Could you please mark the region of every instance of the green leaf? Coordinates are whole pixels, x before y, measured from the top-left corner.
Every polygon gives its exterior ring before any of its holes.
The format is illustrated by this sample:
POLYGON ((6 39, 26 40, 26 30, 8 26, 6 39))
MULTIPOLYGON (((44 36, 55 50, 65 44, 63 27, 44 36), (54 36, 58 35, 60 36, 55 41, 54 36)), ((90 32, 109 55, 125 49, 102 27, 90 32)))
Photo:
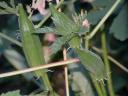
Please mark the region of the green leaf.
POLYGON ((0 9, 0 14, 9 14, 9 12, 5 11, 7 10, 0 9))
MULTIPOLYGON (((20 53, 15 50, 11 48, 9 48, 4 51, 3 56, 7 59, 5 60, 9 60, 8 61, 12 66, 18 70, 24 69, 27 68, 27 63, 26 65, 25 59, 20 53)), ((33 76, 33 74, 31 73, 27 73, 25 74, 21 74, 26 78, 24 79, 31 80, 32 80, 33 76)))
POLYGON ((8 45, 8 42, 6 40, 2 39, 1 35, 1 31, 0 34, 0 55, 4 53, 3 52, 7 49, 8 45))
MULTIPOLYGON (((2 32, 0 32, 0 54, 3 54, 4 51, 11 46, 12 42, 16 42, 14 43, 19 44, 19 42, 17 42, 14 38, 13 40, 14 35, 16 38, 14 30, 13 33, 11 30, 7 31, 8 30, 2 30, 2 32), (11 42, 10 43, 10 41, 11 41, 11 42)), ((14 23, 14 22, 13 21, 13 23, 14 23)))
POLYGON ((63 37, 60 37, 56 39, 56 40, 50 47, 52 51, 52 54, 54 54, 62 48, 62 46, 66 41, 67 40, 63 37))
POLYGON ((114 36, 114 37, 122 41, 126 40, 128 37, 128 4, 125 4, 121 10, 121 11, 118 16, 117 16, 112 24, 111 28, 110 29, 110 34, 111 32, 114 36))
POLYGON ((69 42, 70 46, 73 48, 79 48, 80 46, 80 37, 78 36, 74 36, 69 42))
POLYGON ((82 63, 89 72, 93 75, 96 80, 104 80, 102 79, 106 78, 107 74, 106 73, 104 64, 102 60, 99 56, 94 53, 90 51, 85 49, 86 50, 82 50, 75 48, 76 51, 82 63))
POLYGON ((50 47, 52 50, 53 55, 54 54, 61 49, 63 45, 70 41, 73 37, 75 35, 72 33, 70 34, 65 35, 67 36, 63 36, 56 39, 56 40, 50 47))
POLYGON ((0 96, 21 96, 20 93, 20 91, 18 89, 17 91, 13 91, 6 93, 5 93, 0 96))
POLYGON ((42 27, 44 28, 40 28, 36 29, 36 33, 54 33, 55 31, 55 29, 50 27, 42 27))
POLYGON ((50 5, 50 9, 52 13, 53 18, 52 16, 52 18, 55 25, 57 31, 64 35, 65 35, 69 34, 73 32, 77 32, 79 28, 77 25, 78 24, 76 24, 63 13, 62 12, 58 12, 53 6, 54 5, 50 5))
MULTIPOLYGON (((1 3, 0 1, 0 8, 1 6, 0 10, 0 14, 17 14, 17 9, 13 7, 13 8, 9 6, 6 2, 2 1, 1 3)), ((11 1, 10 1, 11 3, 13 2, 11 1)), ((14 5, 13 4, 13 6, 14 6, 14 5)))
POLYGON ((36 32, 35 33, 43 34, 46 33, 53 33, 59 35, 64 35, 59 32, 57 32, 57 30, 51 27, 42 27, 44 28, 40 28, 36 29, 36 32))
POLYGON ((89 29, 91 28, 87 28, 81 25, 79 30, 78 33, 80 35, 84 35, 91 30, 89 29))
POLYGON ((2 1, 1 3, 0 1, 0 7, 1 7, 6 9, 8 6, 6 2, 2 1))

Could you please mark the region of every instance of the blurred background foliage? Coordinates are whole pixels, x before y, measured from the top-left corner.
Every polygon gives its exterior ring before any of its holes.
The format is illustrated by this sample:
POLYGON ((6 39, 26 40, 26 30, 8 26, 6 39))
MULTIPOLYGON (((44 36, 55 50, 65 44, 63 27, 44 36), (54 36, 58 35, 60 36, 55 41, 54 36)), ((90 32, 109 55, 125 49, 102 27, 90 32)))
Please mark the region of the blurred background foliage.
MULTIPOLYGON (((127 52, 128 46, 128 1, 126 0, 122 0, 121 4, 120 4, 108 19, 103 26, 101 30, 103 30, 106 32, 107 40, 107 48, 108 50, 110 55, 112 56, 128 69, 128 50, 127 52)), ((93 29, 106 13, 110 8, 112 5, 116 0, 93 0, 95 1, 89 0, 65 0, 63 4, 62 3, 62 8, 63 12, 69 16, 71 18, 73 13, 77 12, 78 14, 82 10, 87 11, 87 18, 91 25, 91 30, 93 29)), ((2 38, 0 34, 0 73, 12 71, 18 69, 22 69, 27 67, 28 66, 24 57, 24 55, 22 49, 18 46, 3 38, 2 38)), ((32 73, 28 73, 27 74, 23 74, 23 76, 19 75, 20 76, 16 76, 4 78, 0 78, 0 94, 4 93, 8 91, 12 91, 14 90, 21 89, 21 93, 23 94, 27 94, 31 92, 36 89, 37 89, 37 83, 34 78, 32 73)), ((113 83, 114 90, 117 95, 120 96, 128 96, 128 71, 127 73, 122 70, 117 66, 111 62, 111 71, 113 83)), ((3 33, 20 42, 20 37, 18 23, 17 16, 13 15, 5 15, 1 14, 0 17, 0 33, 3 33)), ((101 34, 99 29, 99 31, 92 41, 90 45, 93 46, 97 46, 95 47, 101 48, 100 39, 101 34)), ((37 10, 33 12, 35 13, 32 17, 33 22, 36 24, 45 17, 40 14, 37 10)), ((20 2, 22 2, 25 6, 31 4, 31 0, 15 0, 15 3, 20 2)), ((45 26, 49 26, 51 21, 50 18, 45 24, 45 26)), ((3 1, 8 2, 5 0, 1 0, 0 2, 3 1)), ((6 95, 9 96, 11 95, 6 95)))

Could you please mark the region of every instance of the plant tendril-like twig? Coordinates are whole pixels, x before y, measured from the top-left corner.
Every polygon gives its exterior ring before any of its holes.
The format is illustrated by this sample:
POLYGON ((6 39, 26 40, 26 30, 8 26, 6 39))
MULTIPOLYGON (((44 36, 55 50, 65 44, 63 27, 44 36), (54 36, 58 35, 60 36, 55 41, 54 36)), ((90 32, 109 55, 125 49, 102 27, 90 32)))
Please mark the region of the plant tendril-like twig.
POLYGON ((53 67, 60 66, 73 63, 75 62, 79 62, 80 60, 76 58, 77 59, 73 59, 62 61, 57 62, 48 64, 44 64, 42 65, 29 68, 16 71, 4 73, 0 74, 0 78, 2 78, 12 76, 26 73, 35 71, 48 68, 53 67))

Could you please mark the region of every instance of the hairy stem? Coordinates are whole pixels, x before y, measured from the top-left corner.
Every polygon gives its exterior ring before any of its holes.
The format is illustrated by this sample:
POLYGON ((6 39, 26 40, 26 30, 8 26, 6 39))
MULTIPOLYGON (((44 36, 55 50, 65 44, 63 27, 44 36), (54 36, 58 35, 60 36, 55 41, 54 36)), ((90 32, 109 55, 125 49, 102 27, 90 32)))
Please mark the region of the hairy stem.
POLYGON ((107 94, 104 84, 100 83, 101 88, 102 90, 103 96, 107 96, 107 94))
POLYGON ((98 94, 98 96, 103 96, 103 93, 100 86, 96 80, 95 82, 95 77, 94 79, 92 75, 91 74, 91 78, 93 82, 94 86, 95 87, 98 94))
MULTIPOLYGON (((108 57, 107 51, 106 40, 105 32, 102 32, 101 36, 101 40, 103 52, 104 63, 105 63, 107 73, 110 73, 111 71, 109 62, 108 57)), ((114 93, 112 85, 112 81, 111 74, 109 74, 109 79, 107 80, 108 88, 110 96, 115 96, 114 93)))

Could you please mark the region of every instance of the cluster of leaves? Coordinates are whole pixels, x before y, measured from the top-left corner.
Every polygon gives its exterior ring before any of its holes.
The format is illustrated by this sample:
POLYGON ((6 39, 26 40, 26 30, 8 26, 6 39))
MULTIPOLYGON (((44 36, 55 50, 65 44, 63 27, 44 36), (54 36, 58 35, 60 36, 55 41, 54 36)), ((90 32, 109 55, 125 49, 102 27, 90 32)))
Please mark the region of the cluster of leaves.
POLYGON ((17 14, 17 6, 16 8, 14 0, 10 0, 10 4, 9 2, 10 6, 5 2, 3 1, 4 2, 0 2, 0 14, 17 14))
POLYGON ((86 36, 86 33, 89 32, 89 28, 84 28, 86 27, 82 26, 82 22, 85 20, 86 16, 86 14, 82 15, 83 16, 77 15, 76 16, 76 22, 74 22, 70 19, 63 13, 62 12, 58 12, 52 4, 50 7, 52 14, 52 18, 54 25, 55 23, 55 28, 47 27, 37 29, 37 33, 48 33, 46 32, 54 33, 58 35, 61 35, 61 37, 58 37, 54 43, 50 46, 52 50, 53 53, 55 53, 62 48, 62 46, 68 43, 72 49, 73 47, 79 56, 82 62, 87 70, 94 75, 95 79, 101 81, 99 80, 104 80, 102 79, 106 78, 107 74, 106 74, 104 65, 100 57, 94 53, 86 49, 85 50, 81 50, 80 47, 81 42, 80 42, 82 37, 81 37, 82 35, 86 36), (95 66, 99 66, 98 68, 95 66))
MULTIPOLYGON (((85 35, 89 30, 89 28, 84 28, 86 27, 82 26, 82 23, 86 17, 85 18, 86 14, 83 14, 83 16, 78 15, 80 16, 78 17, 76 13, 76 17, 79 19, 75 22, 74 22, 70 19, 63 13, 62 12, 58 12, 53 6, 52 4, 50 7, 52 14, 53 18, 52 16, 52 19, 55 25, 55 28, 47 27, 37 29, 37 32, 35 33, 54 33, 61 36, 62 37, 57 38, 57 39, 51 47, 53 52, 54 53, 55 53, 59 50, 60 50, 62 45, 66 44, 66 42, 72 42, 72 39, 78 39, 78 41, 80 41, 80 37, 81 35, 85 35)), ((72 47, 76 45, 77 46, 79 46, 79 44, 76 44, 72 46, 72 47)))
MULTIPOLYGON (((30 66, 35 66, 33 62, 35 62, 35 58, 38 58, 36 64, 44 63, 43 61, 39 62, 39 58, 35 56, 38 56, 34 54, 37 52, 38 53, 40 53, 36 51, 40 48, 35 45, 38 44, 34 42, 40 42, 39 39, 35 41, 35 37, 37 39, 38 37, 37 34, 46 33, 53 33, 59 36, 58 37, 56 40, 50 47, 52 50, 53 54, 60 50, 64 46, 67 44, 69 44, 71 48, 75 48, 74 49, 79 56, 80 59, 85 68, 94 76, 96 80, 101 81, 106 78, 107 80, 107 73, 106 73, 104 64, 102 60, 99 56, 92 52, 87 49, 84 49, 80 48, 81 43, 81 39, 84 37, 85 39, 88 31, 89 33, 89 28, 82 26, 82 22, 87 18, 91 23, 92 25, 96 25, 105 14, 113 3, 113 0, 109 1, 111 0, 102 1, 104 0, 97 0, 92 4, 94 4, 93 7, 94 10, 91 11, 87 14, 79 15, 75 14, 74 19, 74 21, 69 18, 63 13, 62 12, 58 12, 53 5, 50 5, 50 9, 52 14, 52 19, 55 26, 56 27, 46 27, 35 29, 31 22, 25 17, 24 21, 20 20, 20 27, 22 35, 22 40, 23 38, 25 41, 26 36, 23 36, 24 34, 26 35, 25 31, 28 32, 28 31, 32 33, 28 33, 27 36, 29 35, 30 36, 26 38, 27 42, 26 44, 23 44, 23 47, 28 49, 28 50, 25 49, 24 49, 24 53, 28 55, 27 56, 26 58, 30 57, 28 61, 29 64, 30 62, 30 66), (36 46, 33 52, 32 52, 31 48, 32 47, 27 44, 30 43, 28 41, 32 41, 32 45, 36 46), (23 23, 25 23, 24 26, 25 26, 23 29, 23 23), (29 30, 27 29, 31 27, 31 30, 29 30), (34 53, 32 54, 29 53, 34 53), (33 55, 33 59, 32 56, 32 55, 33 55)), ((127 28, 128 22, 125 20, 128 18, 126 13, 127 11, 128 4, 126 3, 127 4, 121 3, 125 6, 123 6, 118 14, 116 14, 116 18, 114 18, 114 22, 113 22, 111 27, 110 28, 110 32, 114 34, 115 37, 121 40, 124 40, 128 38, 127 32, 127 28), (117 26, 120 26, 120 23, 126 24, 120 28, 119 29, 121 30, 117 30, 117 26), (124 19, 122 21, 122 15, 124 19), (125 19, 124 17, 125 15, 125 19)), ((15 6, 14 1, 15 0, 10 0, 10 5, 9 7, 7 3, 3 2, 0 3, 0 14, 17 14, 18 8, 15 6)), ((10 95, 15 94, 17 94, 16 96, 20 95, 19 94, 20 93, 16 91, 16 93, 11 92, 13 93, 10 95)), ((9 93, 8 92, 6 96, 8 96, 9 93)), ((20 15, 21 15, 23 16, 24 15, 20 13, 20 15)))

